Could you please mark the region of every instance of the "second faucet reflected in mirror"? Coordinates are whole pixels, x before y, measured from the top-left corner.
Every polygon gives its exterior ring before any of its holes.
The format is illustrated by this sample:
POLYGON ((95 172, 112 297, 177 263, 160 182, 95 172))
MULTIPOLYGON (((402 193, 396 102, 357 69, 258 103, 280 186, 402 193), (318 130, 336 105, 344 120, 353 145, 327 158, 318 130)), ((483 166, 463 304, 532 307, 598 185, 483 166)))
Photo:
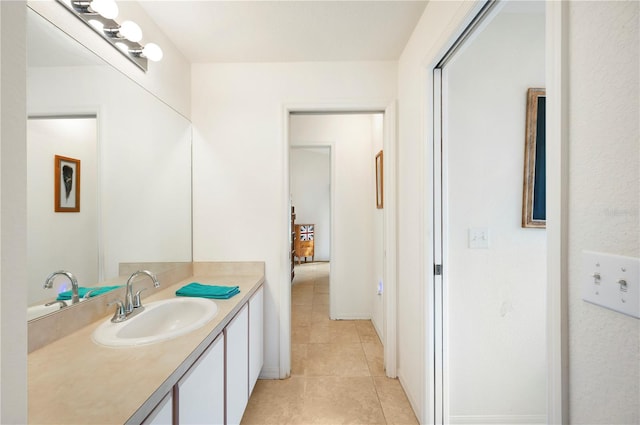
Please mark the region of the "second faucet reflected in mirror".
POLYGON ((71 289, 72 293, 71 298, 71 303, 75 304, 79 302, 79 287, 78 282, 75 276, 71 272, 63 270, 59 270, 52 273, 47 277, 43 286, 45 289, 49 289, 53 287, 53 283, 57 275, 62 275, 67 277, 71 283, 72 288, 71 289))

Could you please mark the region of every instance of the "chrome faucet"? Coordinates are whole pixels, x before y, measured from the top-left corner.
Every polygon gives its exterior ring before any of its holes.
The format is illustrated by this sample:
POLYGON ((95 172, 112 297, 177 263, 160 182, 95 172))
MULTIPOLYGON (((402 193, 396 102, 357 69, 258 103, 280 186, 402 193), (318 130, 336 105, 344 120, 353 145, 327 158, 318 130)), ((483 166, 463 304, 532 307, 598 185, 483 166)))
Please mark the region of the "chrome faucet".
POLYGON ((159 287, 160 284, 156 276, 151 272, 147 270, 140 270, 133 273, 128 279, 126 283, 125 296, 125 300, 123 306, 125 315, 127 316, 136 308, 142 307, 140 300, 140 294, 144 289, 137 292, 134 298, 133 293, 133 284, 132 282, 135 277, 142 274, 148 276, 153 282, 155 288, 159 287))
POLYGON ((64 270, 60 270, 55 272, 48 276, 43 286, 45 289, 52 288, 54 279, 57 275, 63 275, 67 277, 70 281, 72 286, 72 296, 71 301, 73 305, 79 302, 79 289, 77 280, 73 274, 64 270))

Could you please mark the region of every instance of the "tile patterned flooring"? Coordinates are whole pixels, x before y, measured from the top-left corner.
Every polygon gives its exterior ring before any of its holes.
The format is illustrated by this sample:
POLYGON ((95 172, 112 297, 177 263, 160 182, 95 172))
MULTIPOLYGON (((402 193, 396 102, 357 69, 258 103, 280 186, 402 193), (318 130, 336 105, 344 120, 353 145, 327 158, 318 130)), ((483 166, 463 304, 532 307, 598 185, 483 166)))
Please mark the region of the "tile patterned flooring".
POLYGON ((250 399, 242 421, 242 425, 290 424, 303 425, 320 424, 324 425, 353 424, 365 425, 382 424, 406 425, 418 423, 398 380, 385 377, 383 366, 383 347, 370 320, 342 321, 329 320, 329 263, 305 263, 296 266, 292 292, 292 376, 285 380, 259 380, 250 399))

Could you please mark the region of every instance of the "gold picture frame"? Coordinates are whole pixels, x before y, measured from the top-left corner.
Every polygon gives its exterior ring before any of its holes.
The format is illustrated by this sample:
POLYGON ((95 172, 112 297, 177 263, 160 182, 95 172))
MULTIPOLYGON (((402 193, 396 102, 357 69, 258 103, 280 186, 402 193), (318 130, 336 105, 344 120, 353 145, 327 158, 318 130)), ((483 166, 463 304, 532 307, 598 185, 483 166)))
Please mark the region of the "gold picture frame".
POLYGON ((54 212, 80 212, 80 160, 59 155, 55 155, 54 162, 54 187, 55 199, 54 212))
POLYGON ((381 210, 384 206, 384 190, 383 175, 384 177, 383 168, 383 152, 381 149, 376 155, 375 159, 376 181, 376 208, 381 210))
POLYGON ((546 173, 545 147, 546 137, 545 130, 546 90, 542 88, 529 88, 527 92, 526 122, 525 139, 524 170, 522 222, 522 228, 546 228, 546 173))

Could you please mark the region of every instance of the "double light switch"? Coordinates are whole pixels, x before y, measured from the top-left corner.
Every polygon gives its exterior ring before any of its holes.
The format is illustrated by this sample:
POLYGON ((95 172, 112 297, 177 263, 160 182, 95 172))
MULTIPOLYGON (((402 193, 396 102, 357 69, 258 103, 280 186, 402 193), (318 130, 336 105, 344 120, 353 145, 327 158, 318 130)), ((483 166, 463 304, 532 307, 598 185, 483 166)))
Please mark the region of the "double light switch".
POLYGON ((635 317, 640 319, 640 259, 590 251, 583 251, 583 292, 582 296, 585 301, 625 314, 635 317))

